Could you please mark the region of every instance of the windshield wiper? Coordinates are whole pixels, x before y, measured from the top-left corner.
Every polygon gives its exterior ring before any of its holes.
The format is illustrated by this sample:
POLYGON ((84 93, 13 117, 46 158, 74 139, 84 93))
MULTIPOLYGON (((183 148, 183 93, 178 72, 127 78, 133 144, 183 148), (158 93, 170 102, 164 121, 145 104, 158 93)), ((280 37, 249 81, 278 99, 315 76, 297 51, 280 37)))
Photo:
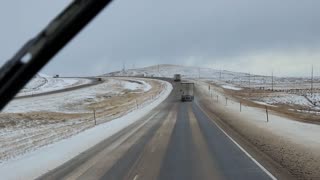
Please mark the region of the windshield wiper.
POLYGON ((46 64, 73 38, 97 15, 108 5, 109 5, 112 0, 75 0, 59 15, 41 32, 34 38, 28 42, 17 52, 15 56, 3 65, 0 70, 0 110, 2 110, 7 103, 16 95, 41 68, 46 64))

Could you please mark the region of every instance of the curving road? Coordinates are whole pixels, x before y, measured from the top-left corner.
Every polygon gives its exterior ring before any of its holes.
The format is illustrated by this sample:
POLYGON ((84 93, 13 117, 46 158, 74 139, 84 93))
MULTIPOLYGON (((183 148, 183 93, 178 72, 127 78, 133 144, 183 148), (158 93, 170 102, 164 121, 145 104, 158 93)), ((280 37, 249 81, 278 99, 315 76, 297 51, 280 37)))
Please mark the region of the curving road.
MULTIPOLYGON (((49 95, 58 93, 71 91, 75 90, 92 86, 97 85, 103 83, 103 79, 102 81, 99 81, 99 78, 91 77, 83 77, 82 79, 87 79, 91 81, 90 83, 79 85, 71 87, 51 91, 39 93, 31 95, 18 96, 13 99, 23 99, 32 97, 36 97, 49 95)), ((73 77, 62 77, 65 78, 73 78, 73 77)), ((75 77, 74 78, 78 78, 80 79, 79 77, 75 77)))
POLYGON ((275 179, 272 175, 253 159, 214 123, 214 119, 209 118, 196 102, 192 102, 184 103, 179 101, 178 93, 174 90, 166 101, 147 115, 115 135, 76 157, 62 166, 57 168, 38 179, 99 179, 118 180, 122 179, 139 180, 144 180, 157 179, 161 180, 216 179, 233 179, 254 180, 275 179))

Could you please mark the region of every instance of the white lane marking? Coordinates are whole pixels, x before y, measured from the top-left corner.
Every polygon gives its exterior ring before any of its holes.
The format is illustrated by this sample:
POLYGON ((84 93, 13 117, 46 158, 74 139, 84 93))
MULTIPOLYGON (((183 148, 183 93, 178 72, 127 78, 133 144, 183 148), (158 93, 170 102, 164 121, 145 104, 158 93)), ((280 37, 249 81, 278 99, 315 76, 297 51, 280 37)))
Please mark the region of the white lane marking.
POLYGON ((113 149, 114 149, 119 146, 124 142, 130 137, 134 134, 141 128, 146 124, 153 118, 158 114, 158 112, 156 113, 151 116, 144 122, 137 127, 133 130, 128 133, 128 134, 124 136, 124 139, 123 137, 121 141, 121 139, 112 144, 113 149))
MULTIPOLYGON (((273 175, 253 157, 242 147, 230 136, 213 120, 214 121, 209 121, 215 124, 231 141, 236 145, 237 145, 240 150, 241 150, 262 170, 273 180, 277 180, 277 178, 273 175)), ((196 104, 199 108, 205 115, 211 119, 209 115, 197 104, 196 104)))
POLYGON ((138 173, 134 178, 133 180, 137 180, 139 176, 138 173))

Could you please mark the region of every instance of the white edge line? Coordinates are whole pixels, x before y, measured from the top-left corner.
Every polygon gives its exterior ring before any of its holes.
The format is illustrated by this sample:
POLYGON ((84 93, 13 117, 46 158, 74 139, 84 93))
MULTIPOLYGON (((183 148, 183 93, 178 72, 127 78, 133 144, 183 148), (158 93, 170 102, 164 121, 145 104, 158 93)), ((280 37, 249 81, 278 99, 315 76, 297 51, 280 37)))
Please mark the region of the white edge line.
POLYGON ((138 173, 134 178, 133 180, 137 180, 139 176, 138 173))
MULTIPOLYGON (((229 136, 214 120, 210 122, 214 123, 233 143, 238 146, 238 148, 242 151, 261 169, 271 178, 271 179, 276 180, 278 179, 263 166, 254 158, 240 145, 230 136, 229 136)), ((197 105, 201 110, 201 111, 205 113, 207 117, 209 117, 211 119, 205 111, 196 103, 197 105)))

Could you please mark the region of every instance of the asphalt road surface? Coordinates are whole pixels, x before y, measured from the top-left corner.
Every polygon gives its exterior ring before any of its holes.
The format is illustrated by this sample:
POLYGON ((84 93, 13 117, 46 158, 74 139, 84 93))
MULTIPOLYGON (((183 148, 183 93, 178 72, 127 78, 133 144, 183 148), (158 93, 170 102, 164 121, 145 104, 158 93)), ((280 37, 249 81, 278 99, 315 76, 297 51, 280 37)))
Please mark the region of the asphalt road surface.
POLYGON ((213 119, 207 116, 205 112, 198 106, 196 102, 180 102, 177 91, 173 91, 169 98, 147 115, 125 129, 71 160, 65 164, 44 175, 39 179, 98 179, 119 180, 123 179, 138 180, 149 180, 153 179, 166 180, 184 180, 193 179, 197 180, 204 179, 231 179, 256 180, 273 179, 272 175, 260 165, 252 159, 235 143, 215 124, 213 119))

